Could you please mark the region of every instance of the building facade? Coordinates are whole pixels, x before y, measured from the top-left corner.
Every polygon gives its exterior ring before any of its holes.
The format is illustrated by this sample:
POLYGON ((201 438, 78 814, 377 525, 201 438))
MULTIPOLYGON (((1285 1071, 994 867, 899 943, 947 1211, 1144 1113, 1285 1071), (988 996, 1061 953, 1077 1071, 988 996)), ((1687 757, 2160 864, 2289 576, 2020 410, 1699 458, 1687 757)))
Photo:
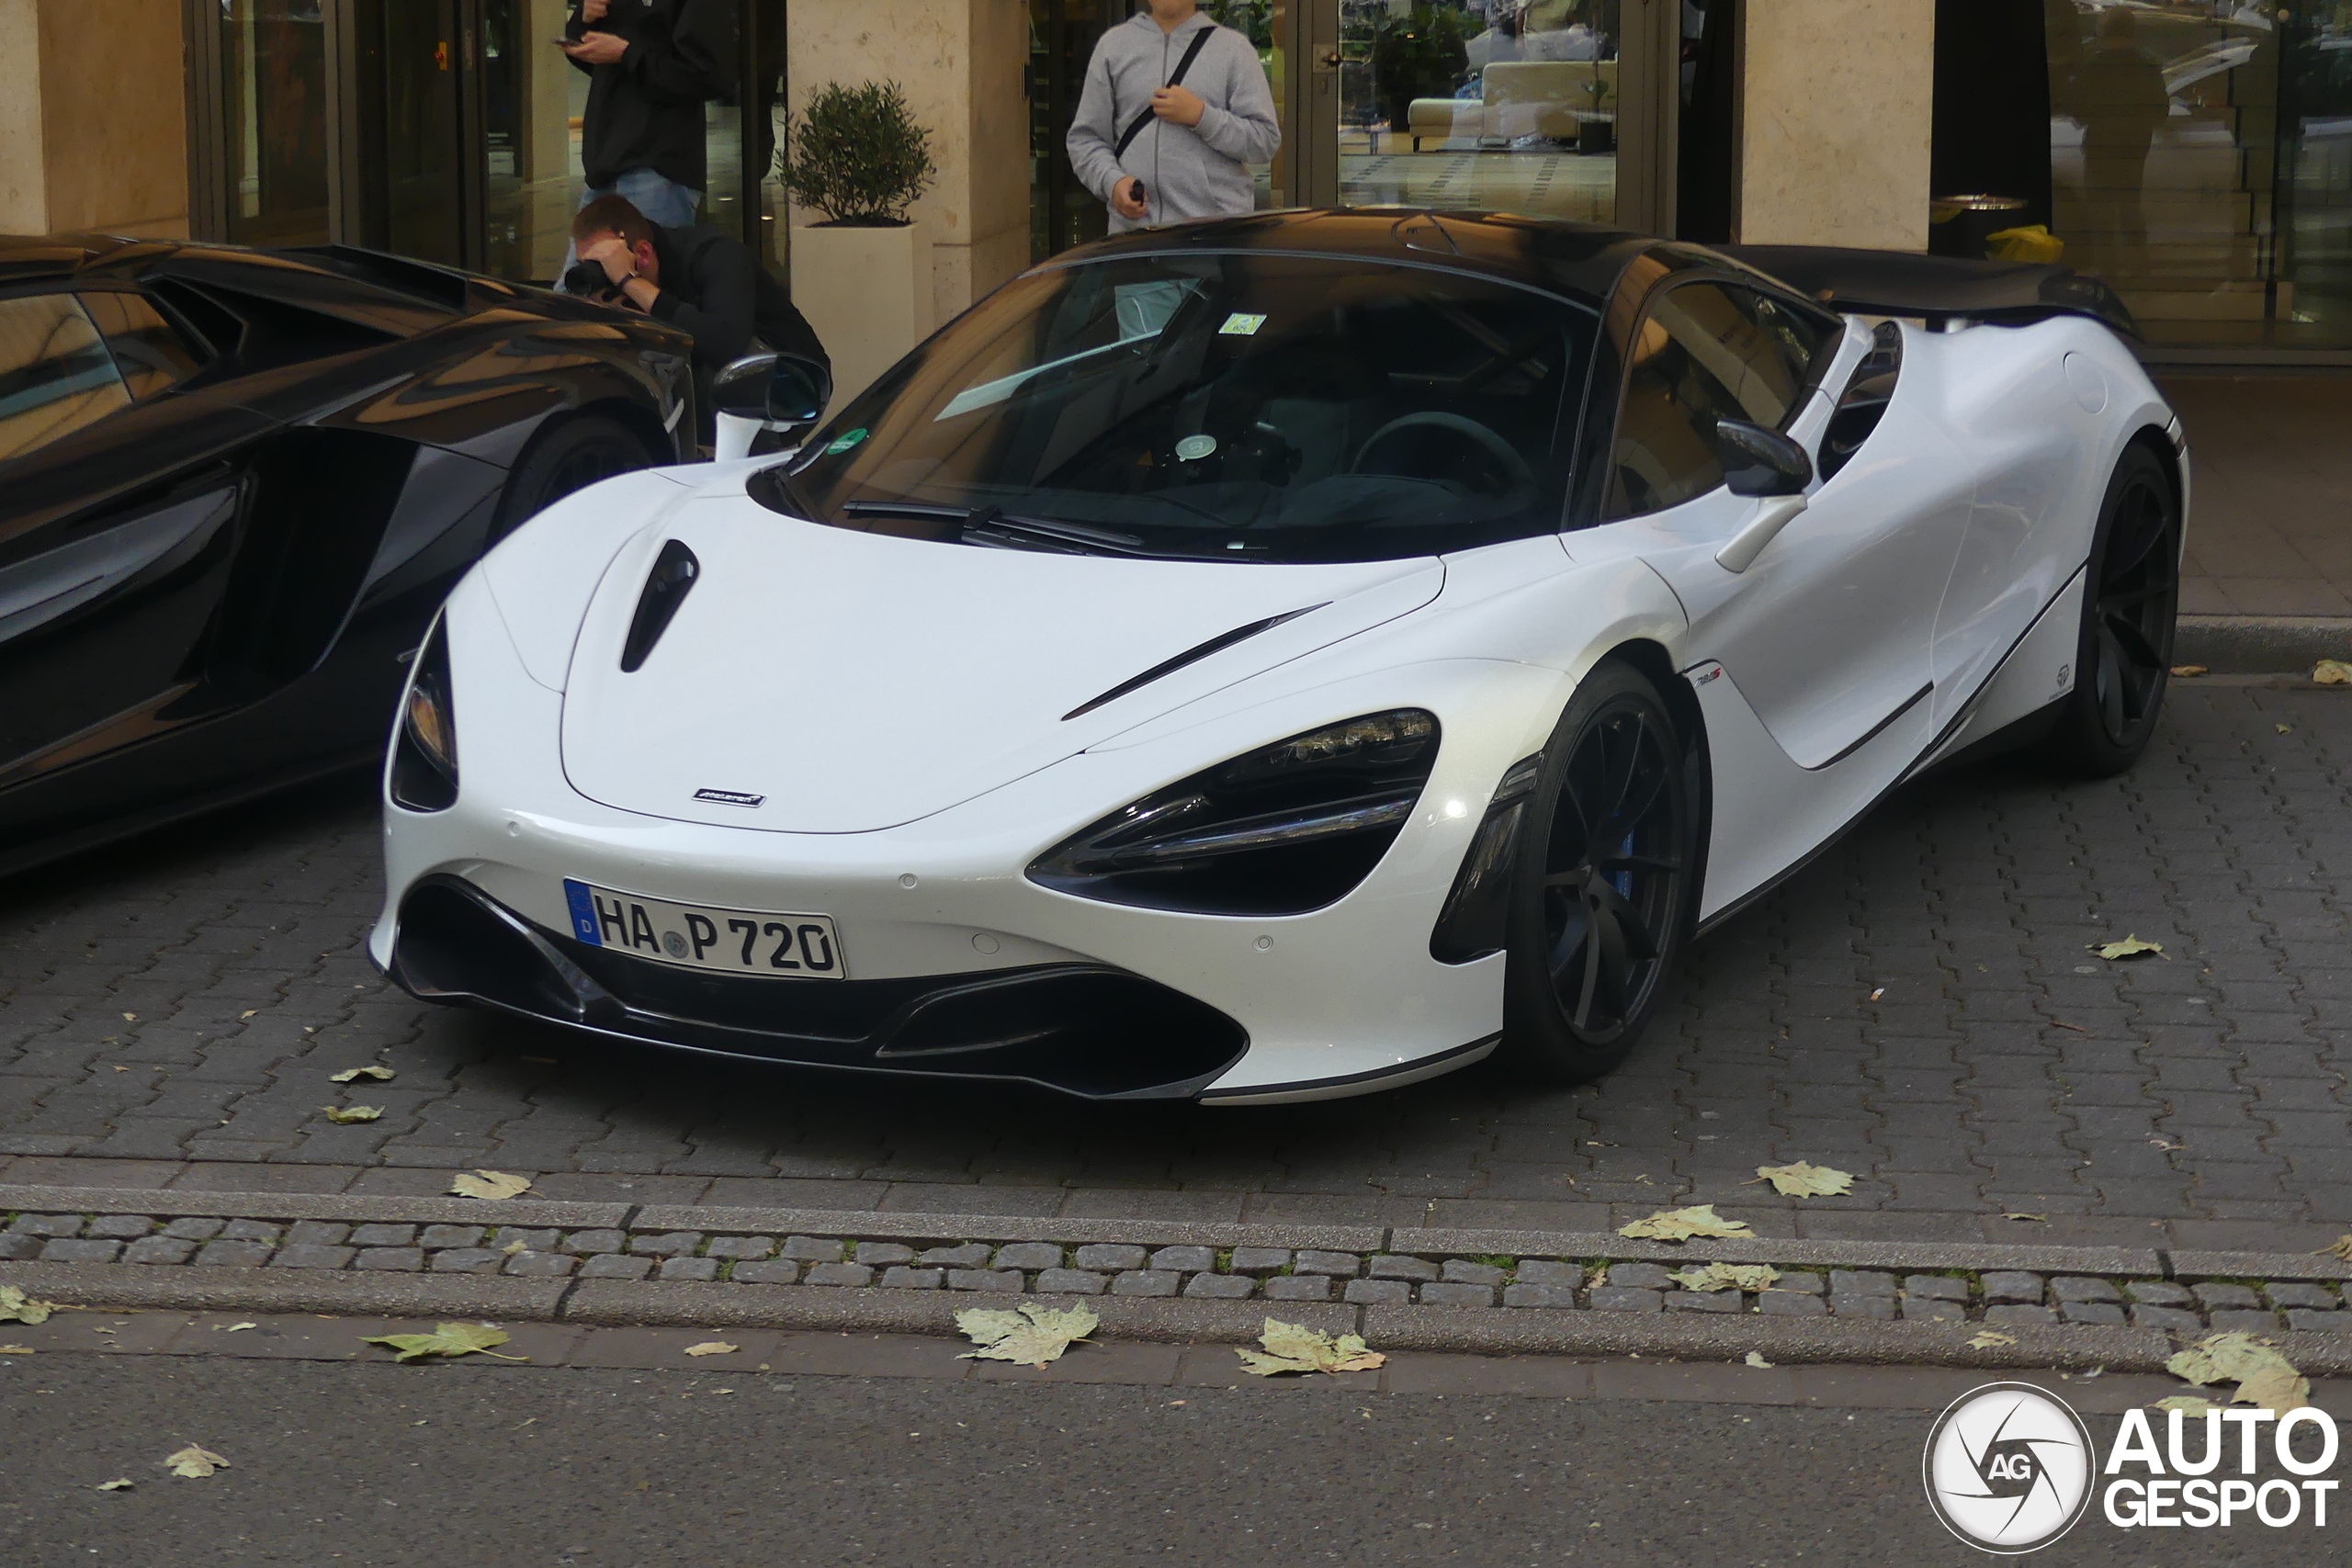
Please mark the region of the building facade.
MULTIPOLYGON (((1284 124, 1283 148, 1257 178, 1261 206, 1398 203, 1586 218, 1696 239, 1946 250, 2054 254, 2114 284, 2148 330, 2150 357, 2177 363, 2352 363, 2352 0, 1209 0, 1206 8, 1256 43, 1284 124)), ((582 185, 578 150, 586 80, 554 46, 577 0, 0 0, 0 230, 182 233, 260 245, 337 242, 372 245, 524 280, 553 277, 582 185)), ((1072 180, 1060 146, 1093 43, 1136 0, 694 0, 730 10, 737 40, 731 75, 705 107, 709 175, 701 211, 788 276, 795 214, 772 167, 786 114, 826 82, 895 79, 933 135, 940 176, 919 203, 939 321, 1035 259, 1102 231, 1102 207, 1072 180)))

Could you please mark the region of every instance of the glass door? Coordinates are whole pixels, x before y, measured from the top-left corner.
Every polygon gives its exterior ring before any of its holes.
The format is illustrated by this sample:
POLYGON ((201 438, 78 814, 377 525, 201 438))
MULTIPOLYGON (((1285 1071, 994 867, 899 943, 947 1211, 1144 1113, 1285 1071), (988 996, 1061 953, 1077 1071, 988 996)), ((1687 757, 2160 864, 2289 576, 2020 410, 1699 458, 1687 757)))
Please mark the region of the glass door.
POLYGON ((1310 10, 1302 19, 1310 78, 1295 107, 1305 137, 1295 155, 1307 201, 1491 210, 1652 228, 1671 201, 1658 82, 1672 84, 1681 28, 1674 0, 1290 0, 1310 10))

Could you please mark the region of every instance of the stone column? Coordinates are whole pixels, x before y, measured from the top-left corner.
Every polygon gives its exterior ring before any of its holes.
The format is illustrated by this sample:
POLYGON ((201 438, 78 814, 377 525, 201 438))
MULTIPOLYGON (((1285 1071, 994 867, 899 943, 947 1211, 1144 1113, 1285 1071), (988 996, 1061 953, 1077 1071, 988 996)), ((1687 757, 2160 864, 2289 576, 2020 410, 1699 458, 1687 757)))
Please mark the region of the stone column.
POLYGON ((1736 231, 1741 243, 1841 245, 1924 251, 1927 239, 1933 89, 1934 0, 1742 0, 1744 62, 1736 231))
POLYGON ((188 209, 181 0, 0 0, 0 232, 35 234, 94 230, 141 236, 186 236, 188 209))
POLYGON ((814 90, 829 83, 899 82, 919 120, 933 131, 938 179, 910 212, 930 240, 934 321, 944 321, 1027 265, 1029 250, 1028 113, 1023 85, 1028 40, 1026 8, 1009 0, 794 0, 788 8, 789 91, 795 115, 804 110, 814 90))

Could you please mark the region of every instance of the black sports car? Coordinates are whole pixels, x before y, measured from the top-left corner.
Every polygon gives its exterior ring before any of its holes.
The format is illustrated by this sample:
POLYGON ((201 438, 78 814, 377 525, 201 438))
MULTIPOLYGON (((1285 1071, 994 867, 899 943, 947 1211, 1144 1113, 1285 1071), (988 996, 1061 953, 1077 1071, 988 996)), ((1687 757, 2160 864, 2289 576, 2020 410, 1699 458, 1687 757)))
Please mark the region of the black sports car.
POLYGON ((695 457, 690 339, 661 323, 548 292, 338 245, 272 252, 97 236, 0 239, 0 873, 379 755, 413 650, 447 591, 489 546, 554 499, 605 477, 695 457))

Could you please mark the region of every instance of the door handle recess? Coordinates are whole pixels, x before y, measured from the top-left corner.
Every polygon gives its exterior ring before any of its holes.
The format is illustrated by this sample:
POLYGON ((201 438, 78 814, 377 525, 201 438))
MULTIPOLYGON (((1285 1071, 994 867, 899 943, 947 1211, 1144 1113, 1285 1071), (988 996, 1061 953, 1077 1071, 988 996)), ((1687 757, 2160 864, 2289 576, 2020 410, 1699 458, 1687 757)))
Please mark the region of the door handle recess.
POLYGON ((1750 520, 1719 550, 1715 558, 1718 565, 1734 573, 1744 572, 1781 530, 1808 507, 1807 498, 1800 495, 1763 499, 1750 520))

